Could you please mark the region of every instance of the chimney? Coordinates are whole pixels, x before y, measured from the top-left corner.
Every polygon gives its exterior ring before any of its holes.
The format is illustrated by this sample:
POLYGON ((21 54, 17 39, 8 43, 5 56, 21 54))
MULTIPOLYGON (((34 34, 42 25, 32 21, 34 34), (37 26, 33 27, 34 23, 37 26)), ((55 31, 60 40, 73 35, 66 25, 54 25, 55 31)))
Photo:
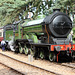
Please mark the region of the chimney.
POLYGON ((53 12, 58 11, 60 11, 60 9, 53 9, 53 12))

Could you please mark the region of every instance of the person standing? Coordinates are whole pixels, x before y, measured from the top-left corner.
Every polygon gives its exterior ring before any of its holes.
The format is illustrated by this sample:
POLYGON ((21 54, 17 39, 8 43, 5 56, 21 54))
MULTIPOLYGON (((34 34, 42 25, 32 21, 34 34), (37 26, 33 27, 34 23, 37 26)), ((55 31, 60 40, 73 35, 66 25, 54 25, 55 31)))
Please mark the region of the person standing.
POLYGON ((72 39, 73 33, 73 31, 71 31, 68 37, 69 41, 72 43, 73 43, 72 39))
POLYGON ((5 46, 6 44, 4 40, 1 41, 2 51, 5 51, 5 46))

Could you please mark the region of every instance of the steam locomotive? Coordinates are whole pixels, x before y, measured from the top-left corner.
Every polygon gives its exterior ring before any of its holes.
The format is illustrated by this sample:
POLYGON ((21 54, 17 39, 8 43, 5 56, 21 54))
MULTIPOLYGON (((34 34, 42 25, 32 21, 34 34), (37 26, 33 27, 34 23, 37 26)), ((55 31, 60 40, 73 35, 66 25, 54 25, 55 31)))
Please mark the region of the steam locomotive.
POLYGON ((40 57, 42 59, 46 58, 47 57, 48 57, 50 61, 57 61, 58 63, 58 57, 64 57, 68 56, 66 57, 71 58, 75 56, 75 44, 71 43, 69 39, 67 37, 71 31, 72 29, 72 22, 68 15, 65 15, 67 14, 61 12, 58 10, 54 10, 54 11, 51 15, 47 16, 44 18, 31 21, 30 21, 26 23, 26 22, 21 25, 20 24, 16 25, 12 24, 14 25, 10 25, 7 27, 5 25, 4 30, 5 30, 4 33, 4 38, 6 41, 6 35, 8 40, 9 40, 9 37, 10 35, 14 37, 12 38, 15 40, 13 40, 11 45, 13 48, 15 52, 25 53, 27 56, 29 53, 32 54, 35 58, 40 57), (9 33, 12 33, 12 35, 10 34, 9 36, 9 33), (11 28, 9 27, 11 26, 11 28))

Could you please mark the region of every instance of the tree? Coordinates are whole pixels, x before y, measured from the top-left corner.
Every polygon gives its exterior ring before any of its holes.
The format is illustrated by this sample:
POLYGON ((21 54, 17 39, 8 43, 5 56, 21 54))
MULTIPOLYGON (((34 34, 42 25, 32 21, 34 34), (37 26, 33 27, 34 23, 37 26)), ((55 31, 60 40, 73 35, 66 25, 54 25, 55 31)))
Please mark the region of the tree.
POLYGON ((19 19, 15 17, 18 17, 20 13, 24 10, 26 10, 26 6, 32 1, 34 0, 25 0, 27 1, 23 0, 1 0, 0 3, 0 21, 1 23, 0 24, 3 25, 9 24, 12 23, 17 19, 19 19))
POLYGON ((36 19, 36 16, 39 14, 49 15, 49 14, 53 12, 51 11, 55 8, 59 8, 63 11, 65 12, 66 11, 69 13, 67 14, 73 13, 73 7, 75 6, 74 1, 75 0, 62 0, 64 1, 58 0, 0 0, 0 25, 4 25, 12 23, 15 21, 19 20, 19 18, 22 18, 22 20, 25 15, 26 17, 28 12, 32 12, 34 14, 33 19, 36 19))
POLYGON ((73 7, 75 6, 75 3, 74 5, 75 1, 73 0, 55 0, 55 2, 53 4, 53 8, 59 8, 63 11, 69 14, 73 11, 73 7))

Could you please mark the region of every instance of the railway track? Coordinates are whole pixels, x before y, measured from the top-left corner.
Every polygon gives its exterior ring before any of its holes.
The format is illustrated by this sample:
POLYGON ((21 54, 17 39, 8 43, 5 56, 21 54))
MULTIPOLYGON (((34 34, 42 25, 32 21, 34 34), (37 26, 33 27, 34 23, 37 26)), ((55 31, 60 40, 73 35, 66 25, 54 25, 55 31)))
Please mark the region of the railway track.
POLYGON ((75 63, 70 62, 69 64, 69 62, 63 63, 58 63, 54 62, 54 64, 63 66, 68 67, 74 69, 75 69, 75 63))
POLYGON ((74 69, 75 69, 75 62, 74 64, 72 63, 63 63, 60 65, 64 66, 74 69))
MULTIPOLYGON (((39 70, 39 73, 40 71, 43 71, 41 72, 42 73, 42 72, 46 72, 47 74, 44 73, 44 74, 41 75, 75 75, 75 68, 73 66, 67 66, 67 65, 64 65, 64 63, 63 64, 60 64, 60 63, 55 63, 53 62, 53 63, 52 62, 46 61, 45 60, 34 60, 33 62, 29 62, 27 61, 28 58, 27 58, 27 56, 24 56, 25 55, 19 54, 19 55, 14 54, 13 52, 8 52, 6 51, 6 52, 2 52, 0 51, 0 57, 4 56, 3 57, 6 57, 18 62, 20 62, 21 64, 24 64, 24 66, 28 65, 28 66, 32 67, 33 70, 35 68, 36 70, 41 69, 39 70), (40 61, 41 65, 39 64, 40 61), (37 62, 38 64, 36 64, 37 62), (67 69, 66 71, 65 69, 67 69), (65 71, 63 72, 63 70, 65 71), (68 71, 70 71, 68 72, 68 71), (18 57, 18 58, 17 57, 18 57), (49 74, 48 73, 49 73, 49 74)), ((25 71, 23 71, 19 69, 15 69, 18 70, 19 72, 22 72, 22 74, 26 74, 27 73, 28 74, 28 72, 25 71)), ((37 73, 37 75, 39 75, 37 71, 34 72, 37 73)), ((1 58, 0 58, 0 62, 1 62, 1 58)), ((31 73, 31 71, 29 73, 31 73)), ((34 74, 34 75, 36 75, 36 74, 34 74)), ((9 66, 11 67, 10 65, 9 66)), ((5 63, 4 63, 5 64, 5 63)), ((7 65, 7 64, 6 64, 7 65)), ((33 73, 33 72, 32 72, 33 73)), ((33 75, 33 74, 32 74, 33 75)))
MULTIPOLYGON (((61 75, 61 74, 48 70, 42 68, 37 66, 26 63, 16 59, 11 57, 4 54, 0 53, 0 57, 3 57, 1 58, 5 57, 7 60, 9 58, 15 61, 25 65, 26 66, 27 65, 31 67, 34 67, 35 69, 39 69, 43 71, 47 72, 52 75, 61 75)), ((14 70, 23 75, 27 75, 26 74, 24 71, 20 71, 20 70, 13 67, 0 61, 0 63, 12 69, 13 70, 14 70)))
POLYGON ((23 75, 21 73, 14 69, 5 65, 1 63, 0 64, 0 75, 23 75))
POLYGON ((17 72, 22 75, 25 75, 23 73, 16 69, 12 67, 1 62, 0 63, 1 64, 15 71, 16 72, 17 72))

